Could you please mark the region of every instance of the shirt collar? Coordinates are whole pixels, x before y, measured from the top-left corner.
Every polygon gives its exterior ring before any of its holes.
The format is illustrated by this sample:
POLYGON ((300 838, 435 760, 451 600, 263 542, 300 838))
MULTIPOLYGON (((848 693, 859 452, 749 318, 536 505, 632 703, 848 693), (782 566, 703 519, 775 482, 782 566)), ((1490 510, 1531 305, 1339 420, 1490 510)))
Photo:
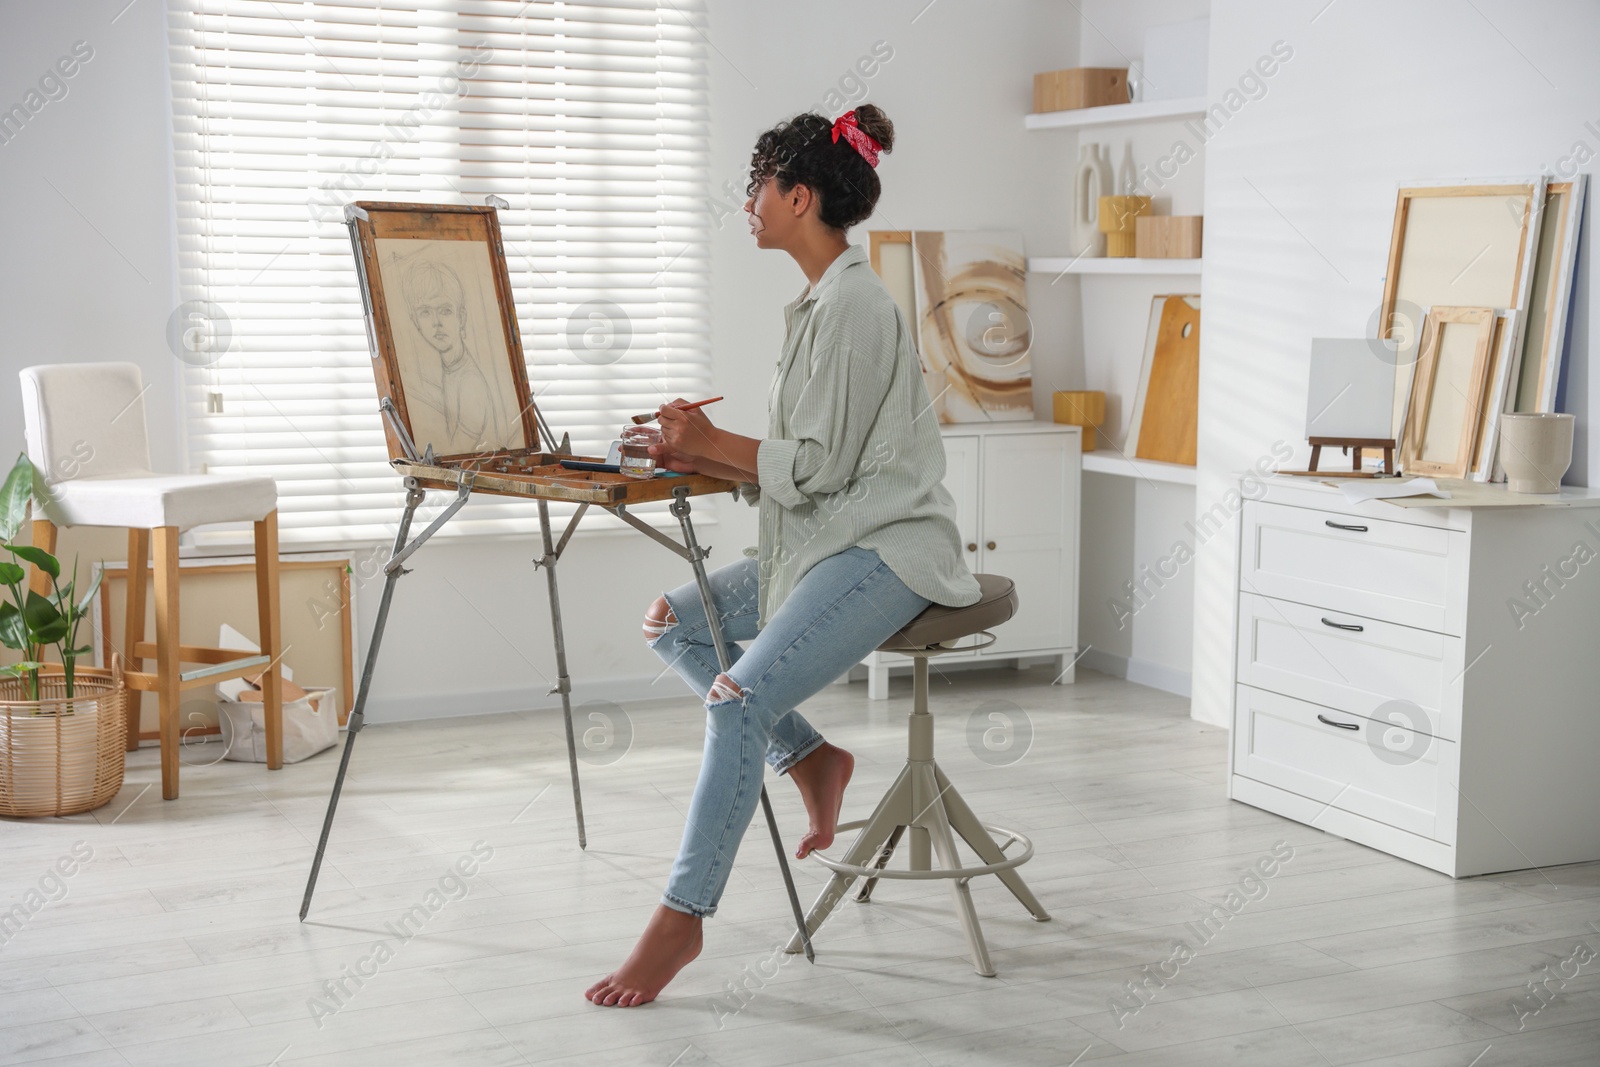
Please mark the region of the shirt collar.
POLYGON ((849 245, 828 267, 815 285, 802 290, 799 296, 785 309, 792 312, 808 302, 814 302, 826 287, 830 286, 841 272, 851 266, 868 261, 867 253, 861 246, 849 245))

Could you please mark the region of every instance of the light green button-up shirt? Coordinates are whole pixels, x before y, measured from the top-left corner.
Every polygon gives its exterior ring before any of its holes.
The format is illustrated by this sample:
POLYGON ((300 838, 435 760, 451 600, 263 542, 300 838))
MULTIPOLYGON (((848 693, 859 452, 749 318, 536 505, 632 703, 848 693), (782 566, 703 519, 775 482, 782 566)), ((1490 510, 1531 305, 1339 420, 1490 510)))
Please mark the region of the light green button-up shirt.
POLYGON ((759 625, 764 626, 807 571, 821 560, 855 546, 874 550, 908 588, 935 603, 961 607, 979 600, 979 587, 962 558, 952 496, 943 485, 945 454, 936 415, 930 407, 909 325, 859 246, 850 246, 835 259, 815 285, 786 307, 786 337, 770 393, 768 434, 757 451, 759 486, 743 485, 747 498, 759 501, 759 625))

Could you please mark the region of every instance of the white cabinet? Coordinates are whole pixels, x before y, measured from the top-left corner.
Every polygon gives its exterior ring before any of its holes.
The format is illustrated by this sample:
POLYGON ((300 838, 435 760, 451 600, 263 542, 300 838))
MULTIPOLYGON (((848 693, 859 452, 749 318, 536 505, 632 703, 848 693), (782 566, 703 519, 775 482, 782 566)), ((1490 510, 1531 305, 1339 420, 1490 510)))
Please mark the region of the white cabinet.
POLYGON ((1600 859, 1600 778, 1592 770, 1600 744, 1600 490, 1569 489, 1553 497, 1513 496, 1496 486, 1470 486, 1446 506, 1351 505, 1332 487, 1286 478, 1269 480, 1264 496, 1246 503, 1241 516, 1230 797, 1457 877, 1600 859))
MULTIPOLYGON (((996 643, 985 649, 941 655, 939 663, 962 660, 1004 661, 1037 656, 1057 656, 1065 683, 1074 680, 1072 665, 1077 657, 1077 605, 1081 431, 1076 427, 1039 422, 946 426, 943 431, 947 460, 945 483, 955 500, 957 524, 968 566, 975 572, 1006 575, 1016 583, 1019 597, 1018 614, 995 631, 996 643)), ((889 668, 907 665, 906 657, 874 652, 867 660, 870 699, 886 698, 889 668)))

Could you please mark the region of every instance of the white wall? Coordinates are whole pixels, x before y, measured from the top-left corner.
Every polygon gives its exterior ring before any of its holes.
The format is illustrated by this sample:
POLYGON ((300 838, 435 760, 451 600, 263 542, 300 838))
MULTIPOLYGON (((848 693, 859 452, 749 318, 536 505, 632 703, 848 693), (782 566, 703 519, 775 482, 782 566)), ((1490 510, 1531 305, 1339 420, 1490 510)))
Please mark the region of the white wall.
MULTIPOLYGON (((0 0, 0 101, 13 102, 77 39, 90 41, 96 56, 72 79, 66 99, 49 103, 13 143, 0 146, 0 276, 12 315, 0 361, 0 456, 23 448, 16 370, 31 363, 129 357, 152 385, 147 400, 158 465, 179 468, 175 364, 162 335, 174 303, 165 5, 108 0, 69 5, 0 0)), ((1029 251, 1052 252, 1066 246, 1066 142, 1025 135, 1020 116, 1029 109, 1031 71, 1073 65, 1078 48, 1075 13, 1049 0, 908 0, 869 5, 831 1, 804 6, 710 0, 713 176, 742 188, 750 147, 760 129, 815 105, 882 39, 895 53, 865 86, 896 122, 902 145, 881 166, 886 193, 872 227, 1014 228, 1027 234, 1029 251)), ((530 566, 534 543, 503 540, 429 546, 399 589, 369 707, 373 719, 514 709, 551 703, 545 692, 554 676, 543 577, 530 566)), ((661 667, 639 638, 636 621, 653 595, 688 578, 683 563, 634 534, 580 535, 562 562, 561 580, 576 699, 618 699, 679 690, 672 676, 651 687, 661 667)), ((758 254, 738 216, 717 231, 713 244, 713 336, 717 390, 730 398, 715 413, 730 427, 754 434, 763 430, 769 373, 781 342, 782 307, 803 286, 803 277, 781 253, 758 254)), ((754 539, 753 509, 707 502, 696 513, 723 521, 702 531, 716 565, 731 560, 754 539)), ((1049 390, 1070 387, 1080 370, 1075 342, 1036 349, 1036 395, 1047 414, 1049 390)), ((1076 296, 1048 289, 1033 296, 1040 337, 1065 337, 1076 296)), ((120 561, 126 552, 121 532, 77 530, 63 536, 63 552, 120 561)), ((359 587, 360 648, 367 643, 379 588, 359 587)))
MULTIPOLYGON (((1086 666, 1182 694, 1190 692, 1194 575, 1193 566, 1166 567, 1176 542, 1194 540, 1183 527, 1193 516, 1193 487, 1088 471, 1083 478, 1084 503, 1080 601, 1080 641, 1086 666), (1145 592, 1135 598, 1125 588, 1127 581, 1140 582, 1145 592), (1171 576, 1156 583, 1147 576, 1158 566, 1171 576)), ((1080 290, 1084 379, 1071 387, 1106 391, 1107 417, 1099 447, 1106 453, 1124 437, 1138 383, 1152 298, 1158 294, 1200 292, 1194 276, 1073 276, 1057 284, 1080 290)), ((1090 129, 1079 132, 1042 131, 1034 136, 1070 138, 1074 161, 1081 146, 1097 142, 1116 167, 1130 150, 1136 165, 1155 167, 1182 139, 1194 152, 1171 177, 1149 187, 1157 214, 1203 214, 1206 149, 1179 119, 1090 129)), ((1147 28, 1206 17, 1209 0, 1085 0, 1078 66, 1125 67, 1142 59, 1147 28)))
MULTIPOLYGON (((1592 53, 1600 34, 1600 6, 1579 0, 1529 4, 1500 0, 1445 2, 1213 0, 1209 96, 1216 101, 1279 39, 1294 49, 1260 99, 1249 101, 1207 145, 1206 229, 1197 512, 1223 500, 1234 476, 1281 440, 1297 445, 1296 464, 1307 459, 1303 435, 1309 337, 1362 335, 1379 302, 1398 180, 1519 175, 1556 167, 1580 143, 1599 151, 1600 90, 1592 53)), ((1232 531, 1205 544, 1197 568, 1193 716, 1222 725, 1228 718, 1236 540, 1232 531)), ((1587 309, 1597 285, 1589 266, 1593 186, 1580 254, 1575 332, 1569 345, 1564 409, 1578 415, 1577 455, 1568 482, 1587 485, 1600 459, 1600 441, 1590 428, 1600 389, 1589 360, 1597 329, 1587 309)))
MULTIPOLYGON (((863 246, 871 229, 1009 229, 1022 232, 1029 255, 1057 254, 1069 240, 1070 141, 1027 134, 1021 120, 1031 105, 1031 72, 1075 64, 1077 20, 1070 8, 1041 0, 1005 0, 993 3, 910 0, 874 4, 829 0, 798 8, 769 1, 710 0, 712 59, 712 184, 729 180, 742 194, 751 149, 758 133, 802 110, 817 109, 830 116, 864 101, 883 107, 896 126, 897 147, 879 163, 884 192, 877 213, 852 235, 863 246), (848 87, 853 66, 881 41, 893 56, 836 107, 823 106, 829 93, 848 87)), ((713 338, 718 389, 740 403, 721 405, 716 418, 741 433, 764 434, 768 383, 783 337, 782 307, 806 287, 804 277, 784 253, 755 249, 742 212, 736 210, 713 235, 713 338)), ((1075 325, 1076 295, 1068 286, 1050 287, 1048 278, 1030 277, 1030 310, 1035 324, 1035 410, 1048 419, 1050 391, 1072 387, 1081 366, 1075 325)))

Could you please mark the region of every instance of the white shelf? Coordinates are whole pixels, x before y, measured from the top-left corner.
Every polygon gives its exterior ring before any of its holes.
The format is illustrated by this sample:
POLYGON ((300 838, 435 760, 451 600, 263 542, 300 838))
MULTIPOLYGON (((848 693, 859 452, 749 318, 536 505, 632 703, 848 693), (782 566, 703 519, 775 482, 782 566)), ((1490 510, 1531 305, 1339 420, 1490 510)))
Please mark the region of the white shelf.
POLYGON ((1161 482, 1194 486, 1196 482, 1196 467, 1148 460, 1133 459, 1120 455, 1113 451, 1097 451, 1082 454, 1082 470, 1161 482))
POLYGON ((1200 275, 1203 260, 1199 259, 1159 259, 1128 257, 1029 257, 1026 268, 1031 272, 1058 274, 1129 274, 1152 275, 1200 275))
POLYGON ((1204 97, 1120 104, 1024 115, 1025 127, 1029 129, 1077 128, 1120 123, 1130 123, 1201 116, 1205 113, 1207 102, 1204 97))

